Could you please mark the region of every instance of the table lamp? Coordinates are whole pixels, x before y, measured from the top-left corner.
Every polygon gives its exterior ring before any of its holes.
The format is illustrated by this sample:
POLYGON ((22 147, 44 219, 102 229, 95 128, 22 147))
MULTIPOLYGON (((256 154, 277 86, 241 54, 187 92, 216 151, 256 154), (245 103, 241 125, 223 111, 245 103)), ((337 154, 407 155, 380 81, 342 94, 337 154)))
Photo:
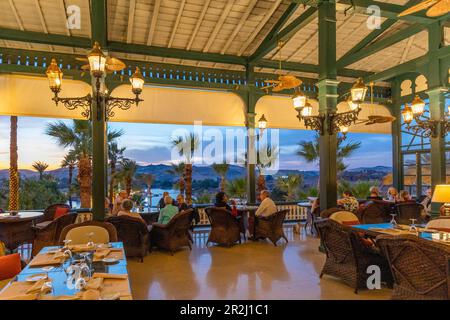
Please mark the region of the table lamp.
MULTIPOLYGON (((450 216, 450 185, 436 185, 432 198, 432 202, 443 203, 444 203, 443 208, 444 208, 443 213, 443 215, 448 216, 450 216)), ((441 213, 442 215, 442 210, 441 213)))

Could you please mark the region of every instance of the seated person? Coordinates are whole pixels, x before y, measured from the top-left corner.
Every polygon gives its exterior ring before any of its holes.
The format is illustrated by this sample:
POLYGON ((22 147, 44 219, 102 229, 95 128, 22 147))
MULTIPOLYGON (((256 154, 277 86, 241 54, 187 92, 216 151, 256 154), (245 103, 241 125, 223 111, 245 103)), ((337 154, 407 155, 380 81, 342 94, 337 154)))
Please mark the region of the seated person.
POLYGON ((232 211, 232 208, 227 204, 228 199, 227 195, 223 192, 218 192, 216 195, 215 203, 214 206, 217 207, 225 208, 230 211, 232 211))
POLYGON ((164 199, 164 208, 161 209, 160 212, 158 220, 159 225, 160 224, 165 224, 169 223, 172 218, 178 213, 178 207, 174 206, 173 204, 173 200, 170 196, 166 196, 164 199))
POLYGON ((394 203, 398 201, 398 192, 396 188, 392 187, 391 186, 388 190, 387 199, 387 201, 391 202, 395 202, 394 203))
POLYGON ((180 193, 177 197, 176 202, 177 202, 176 206, 177 205, 179 212, 184 211, 188 209, 188 205, 186 204, 184 196, 181 194, 180 193))
POLYGON ((121 207, 122 207, 121 211, 118 212, 117 216, 128 216, 134 218, 140 219, 141 221, 145 223, 145 221, 139 213, 135 212, 131 212, 131 211, 133 208, 133 203, 131 200, 127 199, 123 201, 121 207))
POLYGON ((426 192, 426 197, 422 200, 420 204, 424 207, 424 215, 429 216, 431 216, 431 204, 432 194, 432 190, 430 187, 426 192))
POLYGON ((373 185, 370 189, 370 195, 366 198, 369 200, 382 200, 382 196, 381 198, 380 193, 378 187, 374 186, 373 185))
POLYGON ((169 192, 165 192, 167 191, 163 192, 163 196, 162 197, 159 201, 158 205, 159 209, 163 209, 165 206, 165 197, 169 196, 169 192))
POLYGON ((412 200, 411 196, 408 191, 404 190, 401 190, 398 197, 398 201, 399 203, 412 202, 412 200))
POLYGON ((111 215, 116 216, 118 213, 122 208, 121 206, 123 201, 129 198, 127 192, 123 190, 122 191, 121 190, 115 199, 114 198, 114 203, 112 211, 111 215))
POLYGON ((255 216, 259 217, 259 216, 263 217, 267 217, 277 212, 277 209, 275 204, 271 198, 270 200, 270 192, 266 190, 262 190, 260 194, 261 202, 255 214, 255 216))
POLYGON ((351 212, 356 213, 359 207, 359 203, 358 201, 353 195, 350 191, 347 190, 343 192, 343 198, 337 200, 337 204, 346 210, 351 212))
POLYGON ((231 209, 232 214, 234 217, 238 217, 239 211, 238 213, 237 205, 236 201, 233 199, 230 201, 232 210, 231 209))

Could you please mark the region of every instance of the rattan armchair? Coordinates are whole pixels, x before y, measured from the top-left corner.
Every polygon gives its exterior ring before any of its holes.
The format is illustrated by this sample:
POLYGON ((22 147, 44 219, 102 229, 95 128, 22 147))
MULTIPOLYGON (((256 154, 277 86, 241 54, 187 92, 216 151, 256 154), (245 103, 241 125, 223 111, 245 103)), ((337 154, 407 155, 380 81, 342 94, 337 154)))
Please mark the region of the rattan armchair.
POLYGON ((51 205, 44 210, 44 214, 40 218, 36 220, 36 223, 40 223, 46 221, 50 221, 54 220, 54 218, 57 208, 65 208, 69 210, 70 210, 70 206, 69 205, 60 203, 61 204, 55 204, 51 205))
POLYGON ((190 238, 189 229, 191 225, 191 219, 192 209, 188 209, 190 210, 183 211, 177 214, 166 224, 153 223, 151 232, 150 233, 150 251, 155 245, 155 247, 170 251, 173 256, 174 252, 180 248, 187 246, 191 250, 191 245, 190 238))
POLYGON ((53 246, 57 245, 62 231, 65 227, 75 223, 77 215, 70 213, 62 216, 48 223, 41 223, 40 225, 36 225, 32 227, 34 231, 34 238, 32 251, 32 255, 34 256, 39 253, 42 248, 48 246, 53 246))
POLYGON ((394 288, 392 294, 392 299, 399 300, 450 300, 450 295, 449 282, 450 276, 449 272, 450 246, 434 242, 411 235, 394 236, 380 235, 376 239, 379 246, 388 260, 394 279, 394 288))
POLYGON ((204 209, 210 221, 211 225, 211 229, 206 245, 211 242, 227 246, 232 246, 237 242, 241 243, 241 235, 242 229, 240 221, 233 216, 229 211, 224 208, 214 207, 204 209))
MULTIPOLYGON (((112 224, 107 222, 93 221, 87 221, 81 223, 73 224, 69 225, 62 229, 61 234, 59 238, 59 245, 63 245, 66 238, 71 232, 74 229, 78 228, 82 228, 83 232, 80 239, 75 239, 78 240, 71 243, 72 244, 76 244, 87 243, 89 239, 88 233, 93 232, 95 233, 95 229, 101 228, 105 230, 107 234, 106 233, 106 238, 100 240, 104 241, 98 243, 116 242, 118 241, 117 232, 115 228, 112 224)), ((94 243, 98 237, 94 234, 93 239, 94 243)), ((76 235, 80 237, 80 234, 76 235)), ((103 238, 103 234, 102 236, 99 238, 103 238)))
POLYGON ((254 238, 255 240, 268 238, 272 243, 276 246, 277 241, 282 238, 288 243, 288 240, 285 235, 283 227, 283 223, 286 215, 290 210, 281 210, 267 217, 255 217, 255 233, 254 238))
POLYGON ((125 253, 127 257, 139 257, 141 262, 143 262, 143 259, 146 255, 149 249, 149 234, 146 223, 140 219, 132 217, 126 216, 117 216, 107 219, 106 221, 112 224, 116 228, 118 240, 119 241, 123 242, 125 253))
POLYGON ((363 205, 358 211, 357 215, 362 224, 372 224, 388 222, 390 221, 390 209, 391 205, 389 202, 372 200, 363 205))
POLYGON ((395 212, 397 215, 395 219, 396 219, 397 223, 402 224, 407 224, 407 225, 411 224, 411 220, 409 219, 416 219, 416 223, 422 223, 426 222, 423 215, 422 214, 423 208, 424 210, 423 205, 413 202, 407 202, 403 203, 399 203, 395 205, 395 212))
POLYGON ((353 288, 356 294, 360 288, 367 288, 367 279, 371 275, 367 273, 367 268, 372 265, 379 266, 381 271, 381 280, 391 286, 392 282, 392 278, 387 261, 382 255, 371 247, 368 247, 363 244, 361 237, 358 233, 353 231, 348 227, 330 219, 324 219, 315 223, 318 230, 326 256, 326 261, 321 272, 320 277, 326 274, 340 279, 345 283, 353 288))

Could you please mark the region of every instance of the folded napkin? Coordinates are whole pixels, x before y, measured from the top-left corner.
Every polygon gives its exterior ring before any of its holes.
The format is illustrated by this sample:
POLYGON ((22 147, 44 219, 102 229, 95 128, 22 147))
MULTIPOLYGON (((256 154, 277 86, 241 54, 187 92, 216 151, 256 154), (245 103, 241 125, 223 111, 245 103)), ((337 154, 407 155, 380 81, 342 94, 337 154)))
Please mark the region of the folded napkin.
POLYGON ((82 293, 81 298, 83 300, 100 300, 101 296, 100 297, 100 292, 97 290, 87 290, 82 293))
MULTIPOLYGON (((44 285, 47 281, 46 279, 41 279, 33 284, 26 292, 28 294, 37 293, 41 292, 41 290, 44 285)), ((47 286, 45 290, 46 291, 48 292, 47 288, 47 286)), ((48 289, 50 289, 49 287, 48 289)))
POLYGON ((94 273, 92 277, 95 278, 112 279, 128 279, 128 275, 126 274, 118 274, 100 273, 94 273))
POLYGON ((95 253, 94 254, 94 259, 99 259, 99 260, 103 259, 111 253, 111 250, 109 249, 97 249, 95 253))
POLYGON ((80 252, 91 251, 95 250, 95 245, 93 246, 89 246, 86 244, 81 244, 77 245, 69 245, 68 248, 73 251, 76 252, 80 252))
POLYGON ((36 300, 37 298, 37 293, 33 293, 35 294, 29 294, 17 295, 5 297, 0 299, 1 300, 36 300))
POLYGON ((99 290, 101 287, 103 283, 103 278, 91 278, 87 283, 85 287, 86 290, 99 290))

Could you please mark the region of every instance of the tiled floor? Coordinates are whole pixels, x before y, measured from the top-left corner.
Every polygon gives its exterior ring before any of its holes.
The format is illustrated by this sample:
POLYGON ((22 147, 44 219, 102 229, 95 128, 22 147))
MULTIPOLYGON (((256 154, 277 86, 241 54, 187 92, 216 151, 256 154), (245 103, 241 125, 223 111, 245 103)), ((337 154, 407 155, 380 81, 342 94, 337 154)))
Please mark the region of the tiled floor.
POLYGON ((210 244, 207 248, 204 244, 207 237, 207 231, 196 235, 192 252, 187 249, 178 252, 173 256, 166 252, 155 251, 147 256, 142 264, 135 259, 129 259, 128 266, 134 299, 390 299, 390 290, 385 288, 380 290, 362 290, 357 294, 353 294, 353 289, 334 278, 326 276, 319 280, 319 274, 325 258, 323 254, 318 252, 319 240, 310 236, 294 234, 291 227, 286 227, 286 233, 290 242, 286 246, 281 239, 277 248, 265 241, 255 242, 249 242, 229 248, 218 247, 210 244))

